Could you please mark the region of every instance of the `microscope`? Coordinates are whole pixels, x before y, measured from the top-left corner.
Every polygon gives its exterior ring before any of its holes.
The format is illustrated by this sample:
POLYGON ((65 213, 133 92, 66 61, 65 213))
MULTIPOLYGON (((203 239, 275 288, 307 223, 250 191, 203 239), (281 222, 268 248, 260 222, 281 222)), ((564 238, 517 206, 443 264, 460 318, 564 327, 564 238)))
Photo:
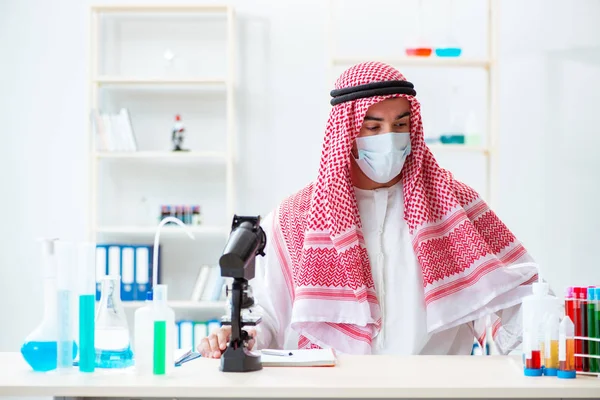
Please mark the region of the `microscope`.
MULTIPOLYGON (((232 330, 229 345, 221 356, 220 370, 224 372, 248 372, 262 369, 261 358, 260 354, 254 354, 247 348, 248 342, 252 337, 241 328, 245 326, 257 326, 262 318, 251 316, 243 310, 250 310, 254 303, 250 286, 247 282, 255 277, 255 257, 259 255, 264 256, 264 250, 266 243, 266 236, 260 225, 260 216, 252 217, 235 215, 233 219, 232 228, 228 241, 219 260, 221 276, 233 278, 231 289, 231 315, 222 317, 222 325, 231 325, 232 330)), ((229 295, 229 286, 227 290, 229 295)))

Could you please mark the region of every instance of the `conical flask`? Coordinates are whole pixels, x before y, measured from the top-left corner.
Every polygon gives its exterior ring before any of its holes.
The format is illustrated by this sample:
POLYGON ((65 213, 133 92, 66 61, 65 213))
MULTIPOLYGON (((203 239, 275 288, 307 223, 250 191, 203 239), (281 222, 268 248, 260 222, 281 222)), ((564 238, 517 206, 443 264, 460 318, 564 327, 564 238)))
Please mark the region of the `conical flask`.
POLYGON ((101 298, 95 321, 95 335, 96 367, 101 368, 125 368, 133 365, 133 354, 130 344, 130 333, 125 313, 120 298, 120 276, 114 275, 110 275, 101 278, 101 298))

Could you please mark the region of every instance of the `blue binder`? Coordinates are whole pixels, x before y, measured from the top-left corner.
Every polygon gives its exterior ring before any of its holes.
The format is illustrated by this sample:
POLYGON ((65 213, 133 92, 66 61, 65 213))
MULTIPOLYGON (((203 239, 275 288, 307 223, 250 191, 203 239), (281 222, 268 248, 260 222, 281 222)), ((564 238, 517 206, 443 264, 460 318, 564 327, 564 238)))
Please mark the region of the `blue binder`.
POLYGON ((147 292, 150 290, 151 280, 151 259, 152 255, 149 250, 149 246, 135 246, 135 280, 134 299, 138 301, 145 301, 147 292))
MULTIPOLYGON (((153 259, 153 246, 149 245, 139 245, 135 246, 135 287, 133 296, 134 300, 141 301, 147 300, 146 299, 147 292, 152 289, 153 259)), ((161 282, 160 257, 160 248, 159 246, 158 278, 158 282, 161 282)))
POLYGON ((121 263, 120 267, 121 283, 121 301, 131 301, 135 300, 134 291, 135 293, 135 248, 132 246, 121 246, 121 263))
POLYGON ((101 297, 101 286, 100 279, 108 274, 108 250, 106 245, 97 245, 96 250, 96 301, 99 301, 101 297))

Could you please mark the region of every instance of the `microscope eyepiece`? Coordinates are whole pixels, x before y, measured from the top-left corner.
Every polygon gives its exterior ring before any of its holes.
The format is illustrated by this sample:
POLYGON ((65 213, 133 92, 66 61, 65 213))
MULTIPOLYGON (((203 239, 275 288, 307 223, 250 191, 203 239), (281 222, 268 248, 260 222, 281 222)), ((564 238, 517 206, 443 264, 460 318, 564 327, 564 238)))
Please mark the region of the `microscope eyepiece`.
POLYGON ((260 226, 260 217, 246 217, 234 216, 231 234, 223 252, 219 260, 219 264, 221 268, 221 275, 225 277, 242 278, 248 280, 254 278, 255 271, 254 268, 256 255, 264 255, 264 250, 266 243, 266 234, 260 226))

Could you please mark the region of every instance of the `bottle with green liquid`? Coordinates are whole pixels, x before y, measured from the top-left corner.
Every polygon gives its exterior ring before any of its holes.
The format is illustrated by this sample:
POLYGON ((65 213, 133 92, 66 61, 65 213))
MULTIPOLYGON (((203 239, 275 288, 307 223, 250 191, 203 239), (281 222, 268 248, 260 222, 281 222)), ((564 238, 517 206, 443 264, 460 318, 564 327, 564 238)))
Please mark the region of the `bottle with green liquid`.
POLYGON ((167 304, 167 286, 163 284, 158 284, 153 290, 153 298, 152 302, 153 314, 153 375, 170 375, 174 368, 174 341, 175 319, 175 313, 167 304))
MULTIPOLYGON (((587 336, 591 339, 600 337, 598 315, 598 299, 596 295, 598 293, 597 288, 589 287, 587 290, 588 303, 587 304, 587 330, 588 328, 587 336)), ((588 342, 588 354, 592 356, 598 355, 598 351, 599 343, 590 339, 588 342)), ((599 372, 598 359, 591 357, 589 359, 589 372, 599 372)))
MULTIPOLYGON (((595 338, 600 340, 600 287, 596 287, 595 290, 595 321, 594 319, 595 325, 595 338)), ((595 355, 600 357, 600 342, 596 341, 595 355)), ((600 359, 597 358, 596 361, 597 372, 600 372, 600 359)))

